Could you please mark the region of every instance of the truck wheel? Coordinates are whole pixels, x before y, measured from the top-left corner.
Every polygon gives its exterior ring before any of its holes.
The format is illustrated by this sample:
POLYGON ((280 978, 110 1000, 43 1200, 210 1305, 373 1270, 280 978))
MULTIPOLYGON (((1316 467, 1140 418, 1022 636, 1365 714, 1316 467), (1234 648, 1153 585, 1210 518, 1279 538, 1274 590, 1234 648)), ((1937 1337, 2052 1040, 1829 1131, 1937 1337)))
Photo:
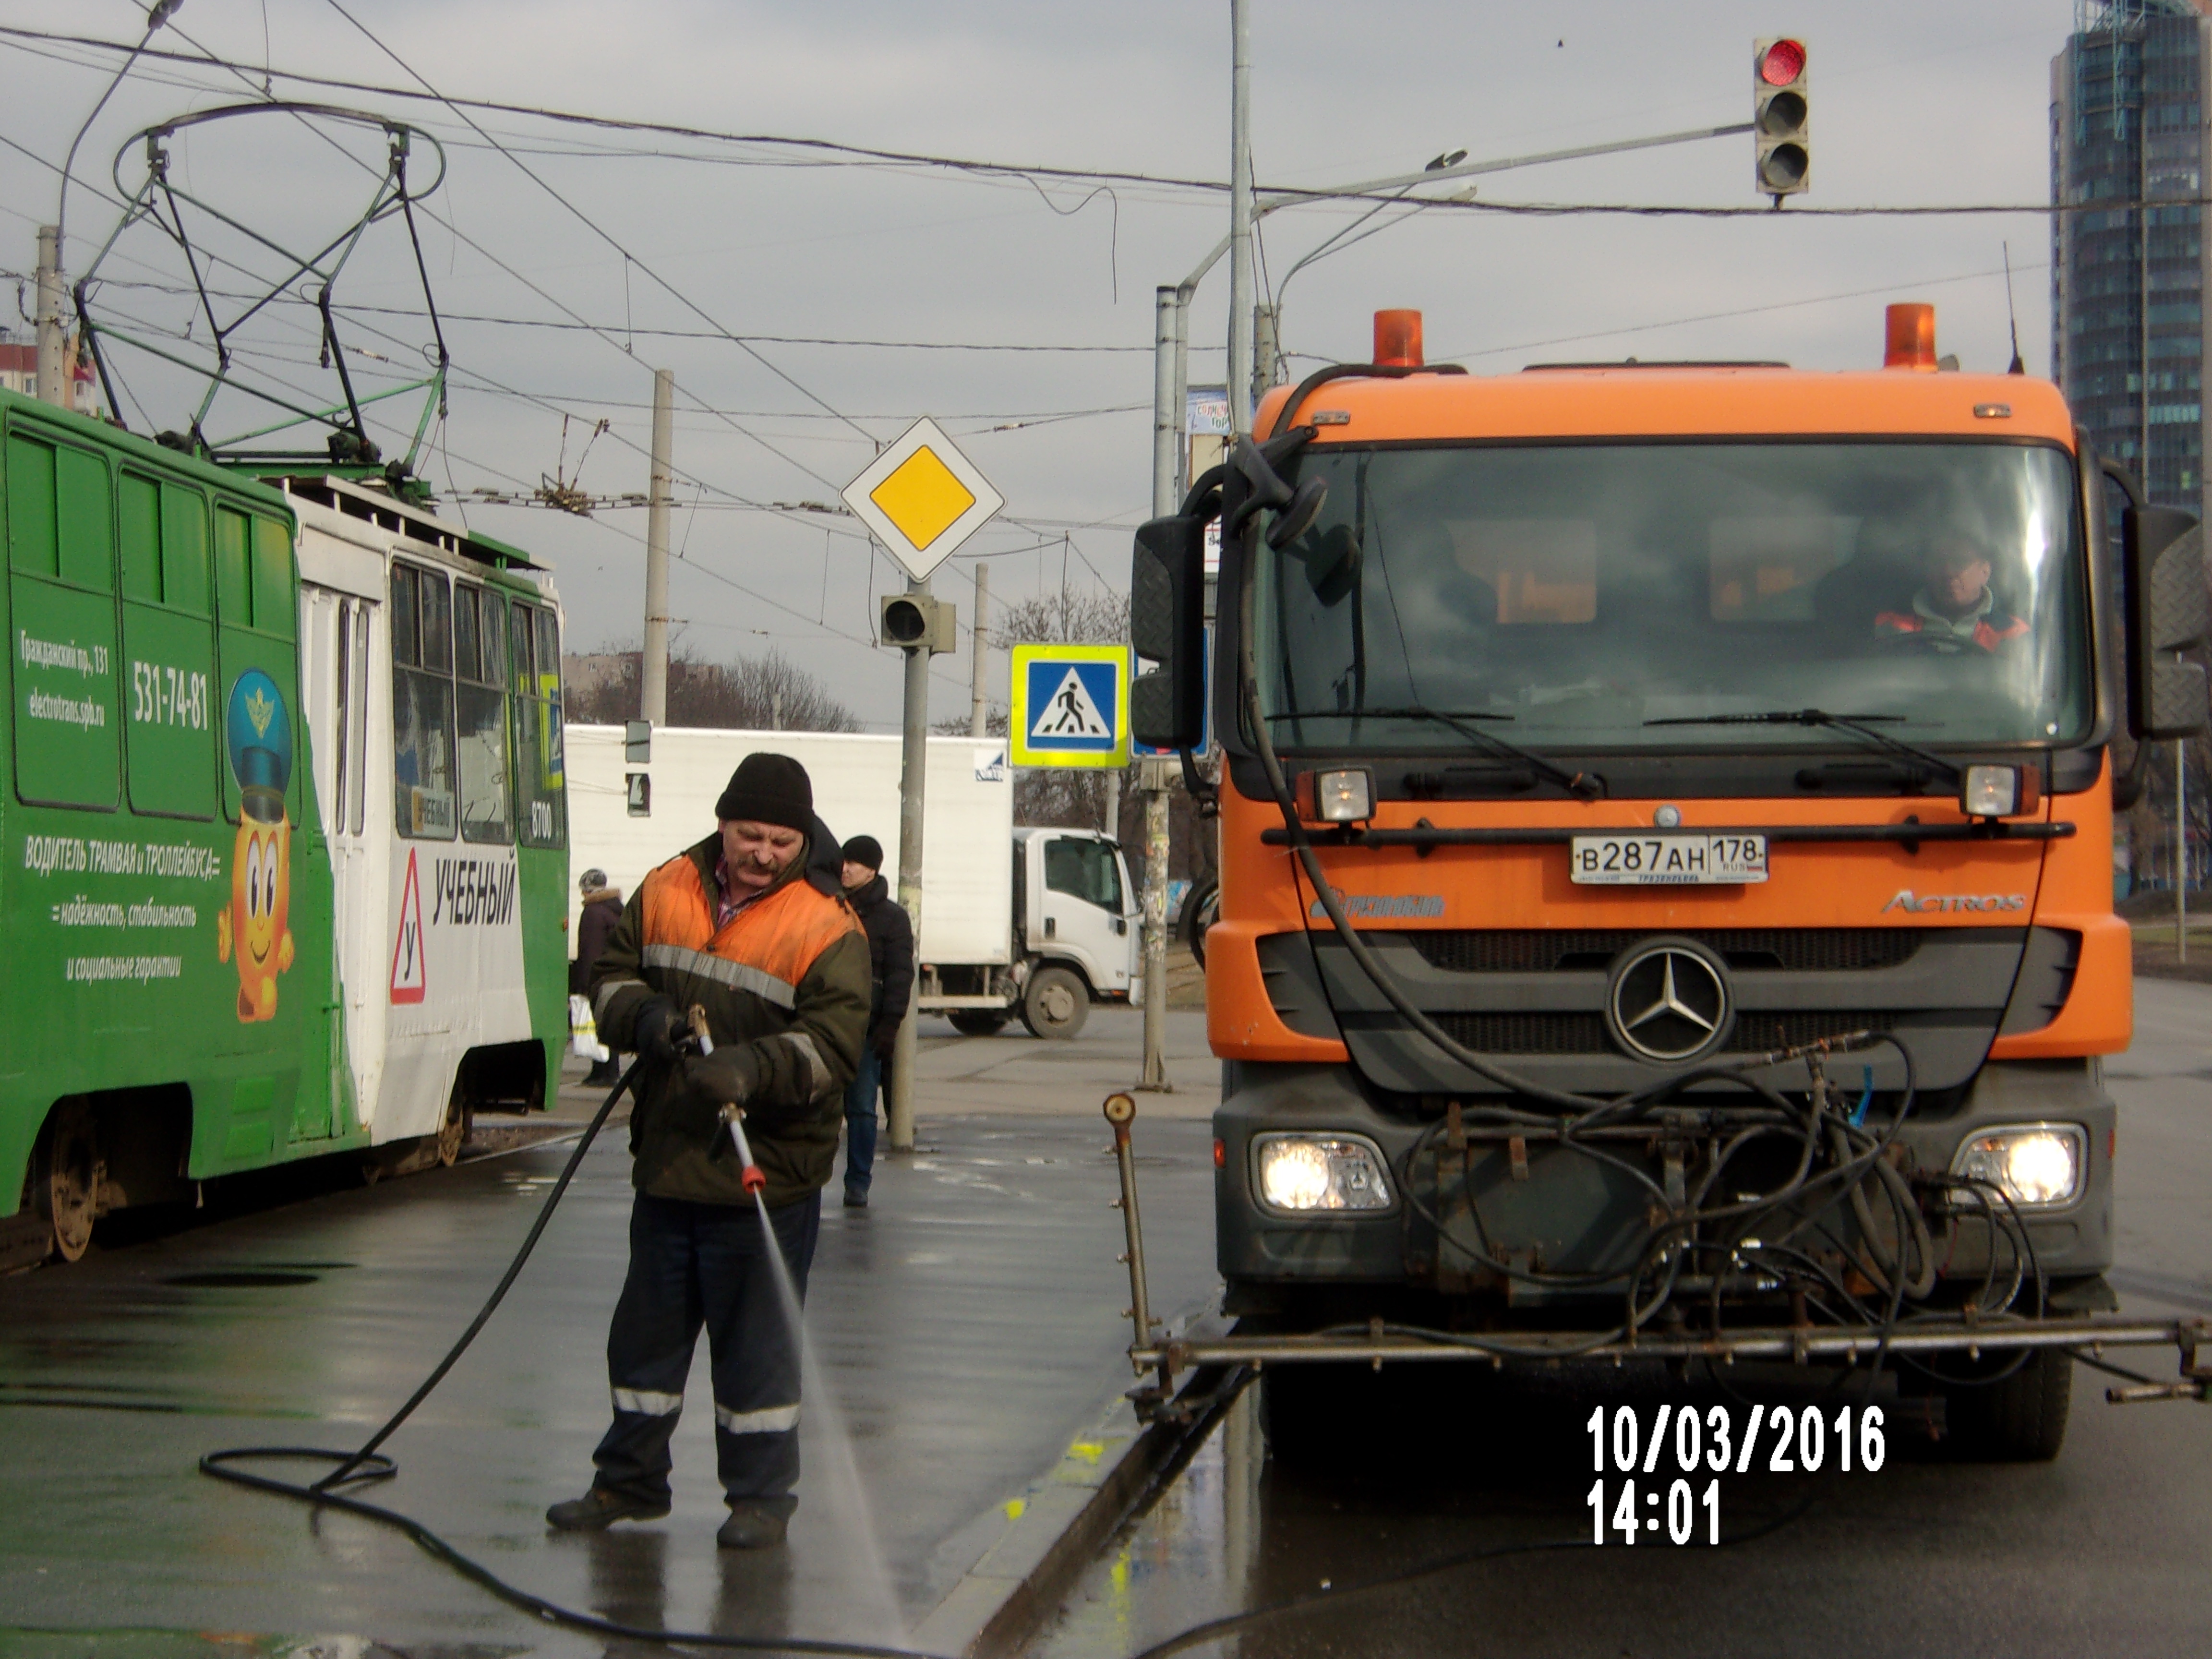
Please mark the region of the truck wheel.
POLYGON ((1218 883, 1209 879, 1195 884, 1188 895, 1178 917, 1177 931, 1187 948, 1190 949, 1200 968, 1205 966, 1205 939, 1207 930, 1219 919, 1219 891, 1218 883))
POLYGON ((2005 1462, 2047 1462, 2057 1458, 2065 1437, 2070 1407, 2073 1362, 2069 1355, 2053 1350, 2038 1350, 2018 1370, 2001 1381, 1982 1386, 1953 1385, 1944 1388, 1947 1430, 1956 1455, 1976 1461, 2005 1462))
POLYGON ((1011 1014, 1005 1011, 984 1009, 964 1009, 951 1012, 947 1017, 954 1030, 965 1036, 993 1036, 1008 1023, 1011 1014))
POLYGON ((1033 973, 1028 980, 1020 1008, 1020 1017, 1030 1033, 1041 1038, 1073 1038, 1079 1033, 1088 1015, 1090 1001, 1089 989, 1079 975, 1065 968, 1048 967, 1033 973))

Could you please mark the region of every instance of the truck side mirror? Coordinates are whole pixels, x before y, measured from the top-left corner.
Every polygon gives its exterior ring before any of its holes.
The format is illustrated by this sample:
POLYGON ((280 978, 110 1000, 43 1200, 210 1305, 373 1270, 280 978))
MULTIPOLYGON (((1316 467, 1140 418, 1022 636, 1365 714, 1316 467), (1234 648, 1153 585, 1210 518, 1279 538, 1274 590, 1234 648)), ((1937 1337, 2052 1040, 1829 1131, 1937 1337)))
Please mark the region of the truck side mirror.
POLYGON ((1131 732, 1138 742, 1161 749, 1188 749, 1203 742, 1205 732, 1205 531, 1211 514, 1186 514, 1152 520, 1136 532, 1133 557, 1130 616, 1131 638, 1137 654, 1158 665, 1138 675, 1130 688, 1131 732))
POLYGON ((2176 655, 2203 644, 2212 624, 2212 603, 2207 599, 2201 526, 2195 516, 2177 509, 2147 506, 2128 507, 2122 517, 2123 552, 2128 591, 2125 623, 2130 674, 2129 723, 2132 735, 2145 742, 2191 737, 2203 730, 2208 721, 2207 681, 2203 665, 2175 659, 2176 655))

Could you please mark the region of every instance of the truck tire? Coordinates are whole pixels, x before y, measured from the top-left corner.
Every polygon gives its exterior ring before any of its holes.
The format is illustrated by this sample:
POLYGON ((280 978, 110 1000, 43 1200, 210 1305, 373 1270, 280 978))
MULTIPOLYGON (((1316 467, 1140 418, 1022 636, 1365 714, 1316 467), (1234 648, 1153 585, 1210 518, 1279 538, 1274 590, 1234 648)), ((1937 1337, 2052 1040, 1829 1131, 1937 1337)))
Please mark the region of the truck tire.
POLYGON ((1955 1455, 1974 1461, 1998 1462, 2050 1462, 2057 1457, 2063 1445, 2069 1421, 2074 1365, 2070 1355, 2045 1348, 2035 1352, 2015 1372, 1998 1382, 1981 1386, 1954 1384, 1944 1389, 1947 1431, 1955 1455))
POLYGON ((1063 967, 1045 967, 1030 975, 1020 1006, 1020 1017, 1028 1031, 1040 1038, 1070 1039, 1079 1035, 1087 1018, 1090 1003, 1089 989, 1079 974, 1063 967))
POLYGON ((1189 949, 1200 969, 1205 966, 1205 941, 1206 931, 1219 919, 1219 891, 1218 883, 1209 878, 1195 884, 1187 895, 1177 921, 1176 930, 1186 947, 1189 949))
POLYGON ((950 1012, 946 1017, 955 1030, 964 1036, 979 1037, 994 1036, 1002 1030, 1012 1015, 1008 1011, 988 1009, 963 1009, 950 1012))

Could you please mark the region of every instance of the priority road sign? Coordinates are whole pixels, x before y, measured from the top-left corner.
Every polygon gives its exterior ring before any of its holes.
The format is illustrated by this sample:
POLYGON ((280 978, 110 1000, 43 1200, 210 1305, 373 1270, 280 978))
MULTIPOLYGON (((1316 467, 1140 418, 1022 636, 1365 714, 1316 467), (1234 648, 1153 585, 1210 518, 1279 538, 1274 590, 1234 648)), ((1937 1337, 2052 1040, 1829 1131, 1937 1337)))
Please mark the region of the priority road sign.
POLYGON ((1005 505, 1003 497, 930 418, 921 418, 843 489, 842 499, 884 544, 910 577, 921 580, 1005 505))
POLYGON ((1127 764, 1130 746, 1127 717, 1129 659, 1126 645, 1023 644, 1012 647, 1011 757, 1016 767, 1118 768, 1127 764))

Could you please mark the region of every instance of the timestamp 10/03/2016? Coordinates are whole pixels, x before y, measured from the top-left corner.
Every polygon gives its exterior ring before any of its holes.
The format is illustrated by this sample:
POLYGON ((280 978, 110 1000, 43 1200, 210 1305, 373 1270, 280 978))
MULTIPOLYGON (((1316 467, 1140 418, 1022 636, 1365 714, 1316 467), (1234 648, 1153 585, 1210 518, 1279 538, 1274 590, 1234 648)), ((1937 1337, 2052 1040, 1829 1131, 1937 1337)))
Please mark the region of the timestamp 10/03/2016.
POLYGON ((1595 1407, 1585 1425, 1591 1437, 1594 1469, 1600 1476, 1586 1494, 1595 1546, 1606 1544, 1609 1530, 1632 1546, 1641 1534, 1662 1534, 1676 1546, 1692 1542, 1702 1530, 1708 1544, 1720 1543, 1720 1474, 1749 1473, 1763 1452, 1767 1473, 1819 1473, 1832 1457, 1839 1473, 1876 1473, 1886 1461, 1886 1417, 1881 1407, 1839 1407, 1831 1415, 1813 1404, 1798 1410, 1754 1403, 1739 1431, 1729 1407, 1716 1405, 1705 1411, 1666 1403, 1658 1407, 1648 1437, 1636 1408, 1595 1407), (1627 1476, 1607 1501, 1608 1472, 1627 1476), (1680 1475, 1661 1490, 1662 1461, 1680 1475), (1638 1475, 1657 1476, 1638 1497, 1638 1475), (1711 1474, 1699 1491, 1687 1476, 1711 1474))

